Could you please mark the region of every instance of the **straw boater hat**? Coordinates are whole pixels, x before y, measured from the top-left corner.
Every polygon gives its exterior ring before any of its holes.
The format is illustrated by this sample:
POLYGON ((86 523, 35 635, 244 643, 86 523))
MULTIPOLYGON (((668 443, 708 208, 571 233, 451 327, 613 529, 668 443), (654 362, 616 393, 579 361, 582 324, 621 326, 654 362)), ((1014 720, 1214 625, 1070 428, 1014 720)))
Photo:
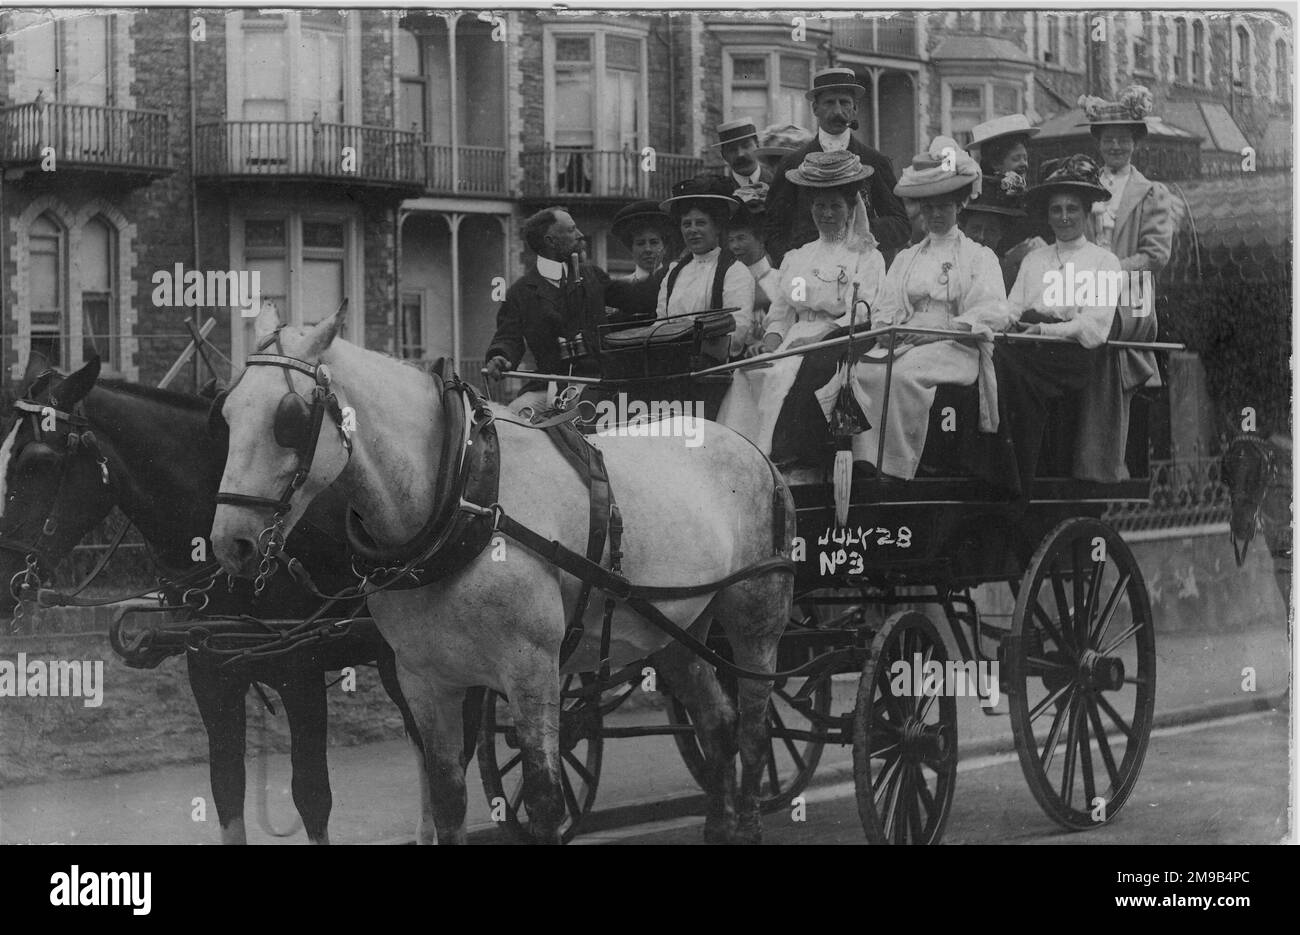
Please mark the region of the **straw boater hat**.
POLYGON ((672 196, 659 204, 660 210, 673 215, 675 211, 684 212, 694 206, 715 208, 725 206, 731 216, 739 208, 739 203, 731 196, 732 186, 728 181, 721 177, 705 175, 685 180, 674 185, 672 189, 672 196))
POLYGON ((1046 175, 1043 181, 1029 189, 1026 194, 1027 207, 1035 211, 1041 210, 1047 198, 1056 192, 1069 192, 1081 196, 1087 209, 1093 202, 1109 200, 1110 192, 1100 184, 1099 168, 1095 160, 1084 154, 1076 154, 1043 166, 1046 175))
POLYGON ((928 151, 915 155, 910 166, 905 167, 894 190, 894 194, 902 198, 921 199, 954 192, 969 187, 971 197, 979 197, 982 187, 982 175, 978 163, 949 137, 937 136, 932 140, 928 151))
POLYGON ((1021 113, 998 117, 975 126, 972 131, 972 140, 965 147, 968 151, 984 146, 996 140, 1017 136, 1021 136, 1027 139, 1038 134, 1040 129, 1031 125, 1027 117, 1021 113))
POLYGON ((830 90, 851 90, 856 99, 860 100, 865 97, 866 91, 865 87, 859 83, 853 71, 847 68, 830 68, 819 71, 814 75, 811 89, 805 93, 805 98, 811 102, 815 102, 817 94, 830 90))
POLYGON ((970 200, 964 210, 1021 218, 1027 216, 1023 207, 1026 190, 1025 178, 1012 170, 1000 175, 983 175, 981 193, 970 200))
POLYGON ((787 181, 800 186, 814 188, 840 187, 867 179, 874 174, 874 167, 863 165, 858 155, 845 150, 832 152, 809 152, 799 167, 787 170, 785 174, 787 181))
POLYGON ((751 137, 758 141, 758 134, 756 126, 752 120, 746 118, 730 121, 717 126, 718 142, 709 145, 713 148, 720 148, 731 143, 736 143, 751 137))
POLYGON ((1077 104, 1083 109, 1086 122, 1075 126, 1089 126, 1093 135, 1099 138, 1102 128, 1109 126, 1126 126, 1131 128, 1135 141, 1142 139, 1148 132, 1147 118, 1153 109, 1153 98, 1148 88, 1140 85, 1130 85, 1122 91, 1117 101, 1110 102, 1098 97, 1081 96, 1077 104))
POLYGON ((611 223, 611 233, 630 250, 632 237, 639 231, 648 228, 655 229, 667 242, 676 234, 676 227, 670 216, 663 212, 657 203, 650 201, 638 201, 619 210, 611 223))
POLYGON ((779 160, 802 146, 813 138, 812 133, 798 126, 790 124, 782 125, 774 124, 765 128, 760 137, 760 145, 756 151, 756 156, 761 159, 766 158, 779 160))

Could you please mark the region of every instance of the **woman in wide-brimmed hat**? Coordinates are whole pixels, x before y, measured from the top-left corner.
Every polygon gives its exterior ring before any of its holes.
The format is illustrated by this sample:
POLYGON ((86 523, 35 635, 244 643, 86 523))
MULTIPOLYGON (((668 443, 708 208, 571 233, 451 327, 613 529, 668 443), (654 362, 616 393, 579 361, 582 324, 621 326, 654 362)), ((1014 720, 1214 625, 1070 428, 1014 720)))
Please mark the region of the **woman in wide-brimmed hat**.
POLYGON ((668 259, 676 254, 677 235, 673 219, 659 208, 658 204, 652 201, 638 201, 621 209, 615 216, 611 225, 611 231, 615 238, 622 243, 631 255, 636 265, 634 272, 623 278, 635 282, 652 277, 668 259))
POLYGON ((853 460, 868 463, 890 478, 909 479, 915 475, 926 441, 930 407, 938 384, 980 384, 980 429, 991 432, 998 428, 996 396, 989 349, 992 332, 1004 330, 1012 320, 997 259, 991 250, 967 238, 957 227, 957 216, 970 198, 982 190, 982 176, 978 165, 953 139, 940 136, 904 170, 894 192, 901 198, 918 202, 926 238, 895 257, 872 317, 872 328, 893 325, 976 332, 990 339, 977 346, 936 336, 899 333, 891 344, 883 343, 818 393, 825 412, 829 413, 843 379, 848 379, 870 427, 853 439, 853 460), (885 362, 890 353, 894 357, 887 418, 882 411, 887 368, 885 362), (883 460, 877 465, 882 430, 884 434, 883 460))
POLYGON ((729 221, 739 207, 726 180, 715 176, 701 176, 673 186, 673 196, 659 205, 676 222, 688 252, 681 260, 671 265, 659 291, 656 315, 660 318, 722 308, 734 308, 735 330, 732 335, 732 354, 742 351, 745 336, 753 329, 754 277, 725 247, 729 221))
POLYGON ((1000 176, 1009 171, 1025 176, 1028 170, 1028 141, 1040 132, 1039 128, 1032 126, 1025 114, 1012 114, 995 118, 973 127, 971 140, 965 147, 979 161, 983 174, 1000 176))
MULTIPOLYGON (((873 306, 885 273, 884 260, 871 233, 861 193, 873 170, 851 152, 808 152, 800 166, 786 171, 787 180, 800 188, 818 232, 818 239, 786 253, 770 291, 771 307, 766 320, 762 351, 782 350, 815 342, 849 321, 854 297, 873 306)), ((784 450, 773 438, 783 405, 795 385, 800 369, 799 356, 777 361, 759 377, 756 371, 733 383, 719 418, 745 434, 780 463, 811 452, 784 450)), ((807 403, 815 406, 809 387, 807 403)), ((865 321, 867 312, 860 311, 860 320, 865 321)))
POLYGON ((1027 186, 1023 176, 1013 171, 1008 171, 999 176, 983 176, 981 193, 969 201, 959 215, 958 223, 963 233, 972 240, 994 251, 1002 268, 1004 285, 1009 290, 1014 282, 1021 262, 1028 253, 1046 243, 1041 237, 1031 236, 1015 244, 1012 232, 1025 223, 1027 215, 1024 209, 1024 200, 1027 186))
MULTIPOLYGON (((1163 184, 1147 179, 1131 162, 1137 145, 1147 135, 1153 107, 1152 95, 1145 86, 1132 85, 1124 89, 1115 103, 1083 96, 1079 102, 1104 163, 1099 180, 1112 197, 1097 204, 1089 220, 1088 235, 1092 241, 1111 250, 1124 271, 1145 271, 1153 281, 1171 258, 1174 225, 1171 194, 1163 184)), ((1153 353, 1129 349, 1097 359, 1080 420, 1080 439, 1088 442, 1076 447, 1075 477, 1111 483, 1128 478, 1124 449, 1131 397, 1136 390, 1157 377, 1153 353)), ((1155 341, 1159 330, 1152 297, 1137 295, 1119 310, 1117 339, 1135 341, 1155 341), (1134 307, 1143 308, 1143 314, 1133 315, 1134 307)))
POLYGON ((1108 352, 1100 348, 1108 338, 1115 316, 1115 303, 1096 299, 1096 286, 1108 276, 1119 272, 1119 261, 1109 250, 1088 241, 1084 233, 1092 206, 1111 197, 1099 180, 1096 161, 1080 153, 1052 165, 1046 178, 1027 192, 1027 211, 1046 219, 1057 241, 1031 252, 1022 264, 1009 300, 1018 317, 1018 331, 1068 339, 1070 343, 1002 344, 994 354, 998 380, 1015 445, 1021 495, 1027 497, 1036 471, 1046 421, 1048 401, 1086 388, 1092 379, 1096 362, 1108 352))

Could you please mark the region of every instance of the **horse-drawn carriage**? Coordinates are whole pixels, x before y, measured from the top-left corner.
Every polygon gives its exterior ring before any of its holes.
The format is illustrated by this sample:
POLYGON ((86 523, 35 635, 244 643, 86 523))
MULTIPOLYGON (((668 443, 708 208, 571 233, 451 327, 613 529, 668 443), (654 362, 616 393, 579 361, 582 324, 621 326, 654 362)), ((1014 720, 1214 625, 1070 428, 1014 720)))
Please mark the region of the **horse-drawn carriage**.
MULTIPOLYGON (((765 521, 770 504, 772 542, 733 557, 730 573, 680 586, 645 585, 620 572, 621 527, 598 450, 609 443, 573 443, 572 424, 592 413, 566 392, 560 411, 532 415, 548 434, 570 433, 567 458, 592 492, 578 526, 588 531, 586 555, 532 530, 494 502, 496 485, 475 484, 477 467, 500 457, 490 426, 511 422, 503 410, 492 410, 454 377, 427 390, 407 371, 402 388, 441 407, 443 451, 432 501, 440 505, 412 547, 388 552, 388 565, 362 562, 361 581, 328 596, 382 604, 391 621, 415 613, 398 586, 421 587, 440 543, 485 545, 504 534, 544 561, 516 581, 561 581, 565 611, 576 602, 562 641, 555 788, 564 815, 547 817, 558 837, 570 840, 595 802, 605 738, 671 733, 693 775, 707 788, 716 778, 718 750, 698 716, 717 712, 678 700, 694 688, 661 673, 671 692, 668 725, 606 728, 604 720, 636 691, 645 669, 640 657, 612 665, 616 629, 636 616, 659 641, 690 650, 743 711, 756 681, 776 686, 764 714, 765 744, 758 752, 741 737, 742 787, 761 771, 760 805, 767 811, 787 806, 809 782, 826 743, 852 744, 859 811, 867 837, 874 842, 937 843, 947 822, 956 777, 958 696, 1007 696, 1016 745, 1031 791, 1049 816, 1067 828, 1082 829, 1114 818, 1134 788, 1150 734, 1155 686, 1154 632, 1142 574, 1122 539, 1099 519, 1107 502, 1146 499, 1145 477, 1110 486, 1043 476, 1025 498, 1013 499, 977 477, 944 475, 941 464, 910 482, 858 479, 847 502, 836 503, 829 473, 813 471, 783 478, 763 459, 746 455, 751 470, 767 463, 749 493, 774 485, 769 498, 747 505, 765 521), (658 609, 678 601, 700 613, 713 597, 755 579, 787 588, 770 606, 793 607, 770 666, 756 665, 768 643, 746 645, 734 626, 710 633, 658 609), (1010 622, 998 627, 980 616, 975 589, 1003 583, 1016 595, 1010 622), (581 621, 594 591, 605 598, 590 603, 601 630, 585 633, 588 655, 571 655, 584 638, 581 621), (848 676, 858 678, 855 703, 846 707, 833 689, 848 676), (948 625, 942 629, 915 607, 938 607, 948 625), (564 574, 538 575, 549 564, 564 574)), ((284 548, 285 517, 298 522, 290 503, 322 457, 334 478, 350 463, 355 442, 337 394, 360 408, 352 349, 323 366, 334 337, 328 320, 285 349, 276 329, 249 363, 283 371, 289 390, 266 420, 278 445, 242 445, 235 472, 254 479, 261 451, 297 459, 279 498, 223 492, 212 539, 218 550, 234 541, 228 519, 243 508, 272 508, 275 521, 243 549, 264 580, 284 548), (291 381, 296 372, 312 379, 306 400, 291 381)), ((733 365, 724 364, 728 315, 715 312, 594 336, 601 378, 556 377, 608 394, 660 400, 703 400, 712 411, 733 365)), ((536 725, 520 730, 502 693, 487 693, 477 754, 488 799, 505 803, 506 824, 521 833, 540 818, 530 797, 528 824, 522 813, 536 725)), ((231 657, 283 658, 356 617, 325 618, 322 610, 311 628, 284 625, 252 638, 246 625, 225 641, 201 641, 231 657)), ((475 717, 465 716, 451 763, 469 756, 475 717)), ((851 355, 865 341, 906 327, 836 338, 851 355)), ((293 578, 319 597, 325 579, 298 566, 293 578)), ((466 711, 480 703, 471 691, 457 695, 466 711)), ((500 469, 502 503, 512 475, 500 469)), ((438 571, 456 581, 465 564, 438 571)), ((648 515, 631 494, 630 515, 648 515)), ((936 452, 945 444, 944 432, 931 432, 936 452)), ((633 567, 642 559, 633 543, 627 559, 633 567)))

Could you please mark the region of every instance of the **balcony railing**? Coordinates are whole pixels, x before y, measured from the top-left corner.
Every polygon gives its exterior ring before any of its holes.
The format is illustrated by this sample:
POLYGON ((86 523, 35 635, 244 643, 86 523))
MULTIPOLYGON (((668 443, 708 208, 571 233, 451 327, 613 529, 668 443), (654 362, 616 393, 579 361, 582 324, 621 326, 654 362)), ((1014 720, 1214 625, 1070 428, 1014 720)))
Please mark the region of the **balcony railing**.
POLYGON ((214 178, 294 178, 420 189, 424 181, 419 139, 415 133, 387 128, 308 121, 231 121, 197 126, 195 176, 214 178))
POLYGON ((49 157, 54 156, 53 168, 75 167, 149 174, 162 174, 170 170, 169 119, 165 112, 52 102, 39 102, 0 108, 0 164, 7 166, 47 166, 49 157))
POLYGON ((423 143, 425 186, 428 191, 439 194, 486 195, 505 196, 510 192, 507 175, 506 150, 502 148, 475 146, 454 147, 449 145, 423 143))
POLYGON ((544 149, 522 153, 525 197, 577 199, 644 199, 661 200, 670 196, 673 184, 701 173, 704 163, 698 158, 676 154, 656 153, 653 158, 653 171, 648 171, 648 159, 637 150, 605 151, 577 148, 544 149))
POLYGON ((831 27, 832 44, 839 51, 913 58, 918 57, 918 46, 915 16, 909 13, 899 13, 886 17, 876 17, 832 20, 831 27))

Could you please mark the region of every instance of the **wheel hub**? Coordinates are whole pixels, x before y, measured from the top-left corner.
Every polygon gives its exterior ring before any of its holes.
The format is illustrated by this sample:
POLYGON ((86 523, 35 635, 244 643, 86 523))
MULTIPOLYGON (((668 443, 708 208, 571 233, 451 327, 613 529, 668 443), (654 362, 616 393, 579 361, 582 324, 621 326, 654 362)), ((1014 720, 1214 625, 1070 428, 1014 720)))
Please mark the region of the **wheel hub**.
POLYGON ((1081 682, 1088 687, 1105 691, 1117 691, 1122 687, 1125 675, 1123 660, 1118 657, 1101 655, 1093 650, 1087 650, 1080 659, 1078 672, 1081 682))

